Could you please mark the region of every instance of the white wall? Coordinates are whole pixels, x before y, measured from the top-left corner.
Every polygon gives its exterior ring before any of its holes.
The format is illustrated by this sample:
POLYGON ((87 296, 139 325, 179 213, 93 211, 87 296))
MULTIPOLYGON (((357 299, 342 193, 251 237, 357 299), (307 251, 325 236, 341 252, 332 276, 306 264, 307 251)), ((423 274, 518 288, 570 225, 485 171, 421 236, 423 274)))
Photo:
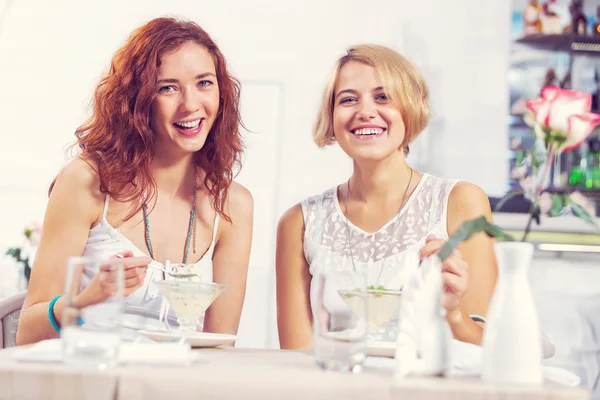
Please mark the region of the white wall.
POLYGON ((476 0, 431 0, 420 2, 409 0, 307 0, 294 2, 270 0, 225 0, 206 2, 175 0, 15 0, 0 5, 0 13, 7 6, 0 31, 0 73, 3 78, 0 102, 0 249, 16 241, 22 226, 32 219, 42 220, 48 185, 65 160, 63 146, 74 139, 73 131, 82 122, 92 90, 116 49, 122 44, 131 30, 152 18, 164 14, 187 17, 200 23, 217 41, 243 86, 243 112, 249 129, 257 133, 248 135, 247 163, 238 179, 249 187, 256 199, 255 235, 247 297, 240 330, 240 346, 276 346, 273 281, 274 234, 276 222, 283 211, 301 199, 345 180, 350 170, 350 163, 336 147, 321 151, 313 145, 310 134, 322 87, 337 57, 352 43, 374 42, 394 47, 419 64, 430 83, 436 120, 413 147, 411 160, 418 168, 443 176, 468 180, 481 186, 490 194, 500 195, 505 187, 507 134, 506 126, 509 13, 509 1, 487 0, 485 8, 476 0))

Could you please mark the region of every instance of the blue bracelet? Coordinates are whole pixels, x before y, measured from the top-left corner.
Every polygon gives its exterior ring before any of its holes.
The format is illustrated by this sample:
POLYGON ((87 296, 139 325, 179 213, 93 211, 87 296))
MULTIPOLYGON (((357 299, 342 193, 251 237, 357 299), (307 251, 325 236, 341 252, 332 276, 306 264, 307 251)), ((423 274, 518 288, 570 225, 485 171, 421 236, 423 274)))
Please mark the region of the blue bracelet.
POLYGON ((60 327, 57 322, 53 312, 53 309, 56 302, 61 296, 62 295, 56 295, 50 302, 48 308, 48 317, 49 321, 52 326, 56 331, 56 332, 60 333, 60 327))

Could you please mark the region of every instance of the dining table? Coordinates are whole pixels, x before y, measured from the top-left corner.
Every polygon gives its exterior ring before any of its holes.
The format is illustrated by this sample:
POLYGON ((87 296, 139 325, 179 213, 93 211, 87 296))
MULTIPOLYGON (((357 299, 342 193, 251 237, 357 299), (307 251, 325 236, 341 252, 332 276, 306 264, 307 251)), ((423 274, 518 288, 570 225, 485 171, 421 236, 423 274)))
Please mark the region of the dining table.
POLYGON ((346 400, 361 399, 383 400, 390 399, 448 400, 495 399, 517 400, 556 399, 582 400, 590 398, 590 391, 580 387, 568 387, 549 381, 539 385, 516 385, 485 382, 476 377, 412 377, 397 379, 394 375, 393 360, 369 357, 361 373, 348 373, 325 371, 318 368, 311 352, 230 347, 220 348, 194 349, 194 362, 185 366, 138 364, 121 365, 104 371, 69 367, 60 362, 18 362, 13 356, 17 348, 0 349, 0 400, 16 399, 21 400, 143 400, 166 399, 173 400, 200 399, 321 400, 342 399, 346 400))

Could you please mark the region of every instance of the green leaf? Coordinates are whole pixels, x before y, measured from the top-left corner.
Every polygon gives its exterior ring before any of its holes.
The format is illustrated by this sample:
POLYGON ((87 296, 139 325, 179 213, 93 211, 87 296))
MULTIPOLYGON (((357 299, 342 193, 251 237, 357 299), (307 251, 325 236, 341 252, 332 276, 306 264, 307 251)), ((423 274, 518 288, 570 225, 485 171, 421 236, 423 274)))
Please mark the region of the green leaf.
POLYGON ((21 249, 19 248, 9 248, 5 254, 11 257, 12 257, 18 262, 22 261, 21 256, 21 249))
POLYGON ((566 207, 570 206, 573 202, 569 194, 565 194, 564 193, 563 198, 564 207, 566 207))
POLYGON ((501 228, 494 224, 489 222, 483 215, 477 218, 463 222, 459 228, 452 234, 437 255, 443 262, 458 246, 462 242, 469 239, 473 235, 477 233, 484 232, 489 236, 504 241, 514 241, 514 238, 510 235, 504 232, 501 228))
MULTIPOLYGON (((367 290, 382 291, 386 290, 384 286, 382 285, 380 285, 376 287, 373 285, 371 285, 367 287, 367 290)), ((375 295, 376 297, 380 297, 384 295, 381 293, 376 293, 375 295)))
POLYGON ((525 150, 518 150, 516 156, 516 166, 522 166, 527 156, 528 152, 525 150))
POLYGON ((573 202, 570 206, 570 207, 574 215, 582 219, 589 224, 591 224, 597 231, 600 230, 594 218, 582 207, 578 204, 573 202))
POLYGON ((562 195, 553 192, 552 197, 552 206, 550 212, 549 210, 549 215, 553 217, 561 215, 563 211, 565 206, 565 202, 562 195))
POLYGON ((494 209, 495 212, 498 212, 507 201, 516 196, 524 194, 524 190, 517 190, 509 192, 499 201, 494 209))
POLYGON ((31 274, 31 268, 28 262, 26 262, 24 268, 24 275, 27 280, 27 282, 29 282, 31 274))

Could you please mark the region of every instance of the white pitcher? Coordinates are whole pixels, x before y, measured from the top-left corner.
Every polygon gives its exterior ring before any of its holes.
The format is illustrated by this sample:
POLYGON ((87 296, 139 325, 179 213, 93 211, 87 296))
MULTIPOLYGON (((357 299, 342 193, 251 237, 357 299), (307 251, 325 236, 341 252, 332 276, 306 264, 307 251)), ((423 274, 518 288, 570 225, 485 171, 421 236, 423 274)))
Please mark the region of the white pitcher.
POLYGON ((495 249, 498 265, 498 278, 489 309, 483 341, 482 380, 506 383, 529 384, 541 384, 542 380, 541 363, 542 358, 541 349, 539 321, 528 278, 534 250, 533 244, 520 242, 500 242, 495 245, 495 249))

